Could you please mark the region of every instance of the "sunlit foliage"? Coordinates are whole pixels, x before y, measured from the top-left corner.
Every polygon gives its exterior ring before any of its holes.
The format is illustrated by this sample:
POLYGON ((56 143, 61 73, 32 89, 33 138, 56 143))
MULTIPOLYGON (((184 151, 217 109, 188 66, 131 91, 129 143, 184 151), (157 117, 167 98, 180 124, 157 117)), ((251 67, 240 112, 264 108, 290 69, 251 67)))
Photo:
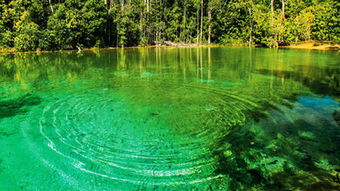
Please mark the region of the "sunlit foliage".
POLYGON ((0 48, 14 48, 18 50, 35 50, 39 49, 46 50, 71 49, 87 47, 109 47, 143 46, 152 44, 156 41, 168 41, 188 43, 221 43, 244 44, 257 44, 272 47, 294 43, 307 40, 321 40, 335 43, 339 42, 340 23, 339 18, 339 3, 334 0, 323 0, 309 1, 305 0, 277 1, 243 0, 224 1, 220 0, 103 0, 64 0, 60 1, 46 0, 41 1, 35 0, 0 0, 0 48))

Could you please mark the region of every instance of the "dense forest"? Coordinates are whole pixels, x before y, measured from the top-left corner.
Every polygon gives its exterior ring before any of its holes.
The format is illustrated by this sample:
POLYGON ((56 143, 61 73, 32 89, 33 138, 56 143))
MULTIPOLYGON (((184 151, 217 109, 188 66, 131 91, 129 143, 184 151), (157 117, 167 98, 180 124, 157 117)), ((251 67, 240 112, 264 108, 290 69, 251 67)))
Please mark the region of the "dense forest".
POLYGON ((97 47, 110 47, 143 46, 152 44, 156 41, 167 41, 187 43, 208 44, 212 43, 225 44, 254 44, 273 47, 309 40, 329 41, 333 43, 339 43, 340 25, 340 20, 339 16, 340 4, 338 0, 0 0, 0 49, 13 48, 17 50, 52 50, 97 47))

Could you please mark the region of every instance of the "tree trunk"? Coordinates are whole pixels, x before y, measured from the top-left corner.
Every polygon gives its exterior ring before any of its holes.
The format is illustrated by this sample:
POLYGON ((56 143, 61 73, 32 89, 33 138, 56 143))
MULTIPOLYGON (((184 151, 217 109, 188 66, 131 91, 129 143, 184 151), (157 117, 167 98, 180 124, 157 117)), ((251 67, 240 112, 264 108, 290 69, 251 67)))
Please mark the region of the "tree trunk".
MULTIPOLYGON (((112 21, 110 16, 106 25, 106 29, 105 31, 108 45, 111 46, 111 27, 112 21)), ((109 12, 111 7, 111 2, 112 1, 108 0, 103 1, 105 2, 107 9, 107 13, 109 16, 109 12)))
POLYGON ((212 12, 211 8, 209 8, 208 11, 208 20, 209 24, 208 31, 208 44, 212 43, 211 42, 211 26, 212 12))
POLYGON ((282 17, 285 18, 285 0, 282 0, 282 17))
POLYGON ((54 14, 54 10, 52 5, 52 1, 51 3, 52 0, 49 0, 49 4, 51 9, 52 14, 54 14))
POLYGON ((186 11, 187 9, 186 4, 184 4, 183 13, 183 24, 180 26, 182 26, 181 28, 181 32, 180 37, 181 35, 181 40, 185 42, 186 44, 187 40, 187 36, 186 32, 187 34, 186 27, 186 13, 187 15, 186 11))
POLYGON ((271 11, 273 14, 274 10, 274 0, 271 0, 271 11))
POLYGON ((253 27, 252 12, 251 7, 248 7, 249 14, 250 20, 250 27, 249 42, 249 47, 252 43, 252 33, 253 27))
POLYGON ((147 25, 149 23, 150 9, 150 1, 152 0, 147 0, 147 8, 146 19, 146 23, 147 23, 145 26, 145 32, 146 30, 145 35, 145 39, 146 37, 145 42, 147 45, 149 42, 149 36, 150 30, 149 25, 147 25))
POLYGON ((274 23, 274 0, 271 0, 271 21, 272 19, 271 24, 273 27, 274 23))
MULTIPOLYGON (((124 4, 125 4, 124 0, 120 0, 121 10, 121 17, 122 19, 125 15, 124 10, 124 4)), ((123 47, 124 49, 124 43, 126 42, 121 42, 121 39, 119 39, 119 43, 122 49, 123 47)), ((123 26, 120 24, 118 25, 120 25, 119 28, 119 33, 121 31, 123 26)), ((123 35, 119 34, 120 38, 121 38, 121 36, 123 35)), ((124 35, 125 37, 125 34, 124 35)))
POLYGON ((145 43, 146 33, 146 25, 147 21, 146 23, 147 15, 146 10, 148 5, 147 4, 147 0, 144 0, 143 8, 142 10, 143 14, 142 12, 142 17, 143 25, 141 26, 143 35, 143 43, 145 43))
POLYGON ((203 2, 204 4, 203 0, 201 0, 201 16, 200 31, 200 45, 202 43, 203 31, 203 5, 204 7, 203 2))
POLYGON ((197 16, 197 46, 199 43, 199 7, 197 7, 196 18, 197 16))
POLYGON ((158 41, 160 40, 159 35, 159 29, 160 31, 159 27, 160 29, 159 24, 160 22, 159 15, 157 15, 156 20, 157 24, 156 27, 155 31, 156 30, 155 36, 155 40, 158 41))

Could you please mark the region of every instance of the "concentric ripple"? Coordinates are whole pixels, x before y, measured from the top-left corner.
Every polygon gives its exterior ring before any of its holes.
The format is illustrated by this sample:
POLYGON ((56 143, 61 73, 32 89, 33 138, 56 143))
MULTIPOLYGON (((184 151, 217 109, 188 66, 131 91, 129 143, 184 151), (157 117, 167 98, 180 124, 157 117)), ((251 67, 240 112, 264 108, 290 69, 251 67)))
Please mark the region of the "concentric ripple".
POLYGON ((177 86, 169 85, 169 89, 161 89, 156 86, 140 87, 96 88, 83 91, 70 93, 48 104, 44 109, 39 124, 41 133, 47 140, 48 147, 66 159, 71 161, 74 167, 82 171, 101 177, 135 184, 160 185, 194 184, 204 182, 223 179, 225 175, 214 173, 219 164, 213 153, 217 149, 219 140, 228 135, 231 129, 244 125, 247 120, 246 111, 258 106, 255 103, 228 92, 187 85, 177 86))

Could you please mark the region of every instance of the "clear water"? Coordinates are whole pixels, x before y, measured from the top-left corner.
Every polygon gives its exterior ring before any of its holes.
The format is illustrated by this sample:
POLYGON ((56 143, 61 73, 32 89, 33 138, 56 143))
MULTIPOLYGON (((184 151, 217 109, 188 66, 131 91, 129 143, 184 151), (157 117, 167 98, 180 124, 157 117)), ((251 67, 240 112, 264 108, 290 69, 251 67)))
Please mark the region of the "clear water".
POLYGON ((319 51, 232 48, 145 48, 92 51, 80 53, 9 54, 0 56, 0 190, 231 190, 338 190, 340 186, 340 106, 340 58, 337 52, 319 51))

